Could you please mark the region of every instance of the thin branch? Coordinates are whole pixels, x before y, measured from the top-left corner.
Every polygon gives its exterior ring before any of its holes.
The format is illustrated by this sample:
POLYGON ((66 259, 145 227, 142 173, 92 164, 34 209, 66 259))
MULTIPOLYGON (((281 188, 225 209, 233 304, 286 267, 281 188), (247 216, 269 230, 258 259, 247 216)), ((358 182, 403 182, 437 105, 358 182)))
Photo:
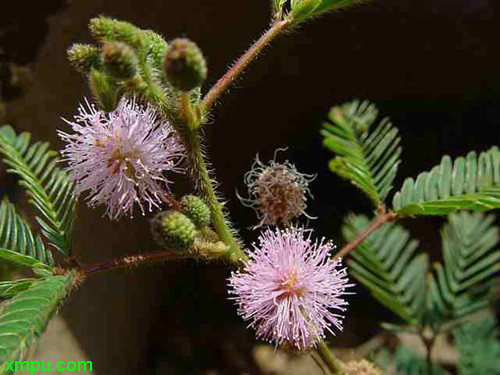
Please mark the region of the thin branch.
POLYGON ((397 217, 397 213, 391 212, 386 212, 385 207, 379 207, 377 215, 370 225, 362 231, 357 238, 350 242, 345 246, 334 256, 333 261, 335 261, 346 256, 350 251, 358 246, 372 233, 385 224, 396 219, 397 217))
POLYGON ((142 264, 147 263, 172 260, 178 260, 192 258, 195 256, 188 251, 178 252, 170 250, 164 250, 158 252, 142 254, 130 255, 121 257, 107 261, 88 265, 81 270, 87 275, 124 268, 136 267, 142 264))
POLYGON ((290 23, 290 19, 275 21, 269 29, 246 51, 218 81, 208 92, 203 99, 202 108, 207 111, 212 107, 214 103, 223 93, 237 78, 244 70, 262 51, 275 38, 286 30, 290 23))
POLYGON ((323 361, 331 373, 333 375, 341 375, 344 373, 342 365, 324 341, 320 341, 317 345, 316 350, 319 356, 323 361))

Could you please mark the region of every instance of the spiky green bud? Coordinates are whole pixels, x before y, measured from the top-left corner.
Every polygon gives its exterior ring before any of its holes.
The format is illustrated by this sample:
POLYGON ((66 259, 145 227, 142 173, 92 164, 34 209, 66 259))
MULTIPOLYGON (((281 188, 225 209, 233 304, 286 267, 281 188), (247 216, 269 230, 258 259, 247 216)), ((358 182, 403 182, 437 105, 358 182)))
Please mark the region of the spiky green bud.
POLYGON ((142 30, 139 28, 127 22, 121 21, 103 16, 99 16, 90 20, 89 27, 91 34, 99 41, 116 41, 125 43, 138 50, 143 47, 142 30))
POLYGON ((101 109, 107 112, 110 112, 116 109, 121 98, 121 94, 119 88, 115 84, 113 78, 101 72, 96 69, 92 68, 89 77, 89 85, 91 90, 101 109))
POLYGON ((137 74, 138 68, 138 62, 137 57, 133 49, 121 42, 106 42, 103 44, 101 58, 105 69, 108 74, 117 79, 127 80, 132 78, 137 74))
POLYGON ((207 69, 205 60, 201 51, 195 43, 185 38, 179 38, 172 41, 166 52, 163 66, 165 75, 172 86, 182 91, 189 91, 201 85, 206 78, 207 74, 207 69))
POLYGON ((197 196, 191 195, 185 195, 181 200, 181 210, 184 214, 190 218, 195 225, 199 227, 206 226, 210 225, 211 219, 211 213, 209 208, 205 202, 197 196))
POLYGON ((164 57, 167 50, 168 46, 167 42, 163 38, 163 37, 153 31, 149 30, 144 30, 142 34, 145 41, 147 45, 147 53, 152 62, 155 69, 161 72, 164 57))
POLYGON ((99 49, 95 46, 84 44, 75 44, 67 50, 67 55, 68 59, 74 68, 80 72, 86 74, 93 68, 99 69, 100 65, 100 53, 99 49))
POLYGON ((165 246, 167 249, 182 250, 189 249, 194 243, 196 233, 196 229, 194 224, 187 216, 180 212, 174 211, 159 212, 151 221, 151 230, 154 238, 161 246, 165 246))

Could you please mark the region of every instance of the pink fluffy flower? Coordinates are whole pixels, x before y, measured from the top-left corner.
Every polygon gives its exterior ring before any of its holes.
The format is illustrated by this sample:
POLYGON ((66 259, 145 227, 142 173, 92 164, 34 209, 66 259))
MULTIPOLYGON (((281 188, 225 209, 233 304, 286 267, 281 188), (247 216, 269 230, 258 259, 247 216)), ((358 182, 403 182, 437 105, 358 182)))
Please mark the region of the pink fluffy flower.
POLYGON ((133 100, 122 99, 116 110, 105 114, 86 101, 86 106, 80 106, 74 122, 66 121, 74 130, 75 134, 69 134, 59 131, 60 137, 67 143, 62 155, 69 165, 70 177, 76 182, 75 191, 78 194, 89 190, 88 204, 93 207, 102 204, 107 206, 106 214, 112 219, 116 219, 125 214, 132 215, 135 202, 144 215, 146 205, 149 212, 154 207, 159 207, 169 183, 163 173, 172 171, 179 172, 184 171, 179 165, 185 151, 176 137, 170 124, 158 120, 155 111, 150 107, 143 108, 133 100))
POLYGON ((250 259, 246 264, 243 272, 234 272, 229 279, 231 298, 237 302, 239 314, 246 320, 251 321, 249 326, 255 328, 257 337, 272 342, 279 346, 291 344, 300 349, 309 349, 325 336, 325 330, 333 333, 332 326, 342 329, 341 321, 343 317, 330 310, 344 311, 347 303, 342 297, 346 289, 353 285, 348 283, 346 268, 339 269, 340 263, 331 261, 329 252, 333 249, 333 244, 324 240, 312 242, 311 231, 299 228, 293 228, 285 231, 267 229, 259 238, 259 245, 254 245, 254 252, 248 252, 250 259))

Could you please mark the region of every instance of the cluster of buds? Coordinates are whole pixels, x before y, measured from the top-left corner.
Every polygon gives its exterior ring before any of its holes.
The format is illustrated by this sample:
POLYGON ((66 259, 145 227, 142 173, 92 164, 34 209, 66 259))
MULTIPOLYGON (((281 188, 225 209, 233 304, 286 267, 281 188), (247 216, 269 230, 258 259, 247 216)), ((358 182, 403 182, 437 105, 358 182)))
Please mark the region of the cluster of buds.
POLYGON ((158 213, 151 221, 151 229, 153 236, 157 243, 167 249, 178 250, 187 250, 192 247, 199 232, 204 230, 211 224, 211 215, 210 210, 206 204, 201 198, 191 195, 185 195, 180 202, 180 211, 171 210, 158 213))
POLYGON ((95 98, 101 109, 107 112, 115 110, 122 96, 128 92, 140 93, 146 91, 150 88, 151 82, 158 87, 167 87, 182 91, 189 91, 201 85, 205 79, 207 74, 206 64, 202 53, 195 43, 185 38, 175 39, 169 44, 159 35, 149 30, 143 30, 129 23, 104 17, 98 17, 91 20, 89 27, 92 34, 101 45, 74 44, 68 51, 68 58, 75 68, 81 72, 88 75, 90 87, 95 98))

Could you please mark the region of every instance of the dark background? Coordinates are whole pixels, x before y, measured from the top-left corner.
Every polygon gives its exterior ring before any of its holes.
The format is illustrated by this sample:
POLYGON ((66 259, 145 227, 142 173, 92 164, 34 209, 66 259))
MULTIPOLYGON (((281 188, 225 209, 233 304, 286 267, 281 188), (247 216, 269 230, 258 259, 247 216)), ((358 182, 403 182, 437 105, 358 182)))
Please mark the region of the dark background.
MULTIPOLYGON (((329 173, 326 165, 331 153, 321 147, 320 126, 330 106, 357 98, 373 100, 383 115, 390 116, 401 131, 404 158, 395 187, 407 176, 414 176, 440 162, 441 154, 459 156, 470 150, 482 151, 499 142, 500 88, 499 4, 493 0, 392 0, 374 2, 339 13, 331 14, 304 25, 299 31, 278 40, 252 66, 214 109, 211 123, 206 128, 207 148, 232 216, 248 243, 258 235, 245 228, 257 223, 253 212, 239 205, 234 190, 244 191, 243 176, 258 151, 263 161, 271 159, 276 148, 289 147, 282 157, 290 159, 301 172, 319 174, 310 187, 315 197, 307 212, 320 218, 312 222, 318 233, 343 244, 339 232, 342 217, 349 211, 370 211, 369 203, 352 186, 329 173)), ((56 150, 62 146, 55 129, 66 127, 60 117, 71 118, 84 97, 90 95, 84 77, 73 71, 65 59, 65 51, 73 42, 91 42, 86 26, 89 19, 101 13, 156 30, 169 39, 185 35, 200 44, 210 66, 205 91, 266 27, 271 13, 268 1, 186 0, 179 2, 154 0, 64 1, 49 0, 42 2, 9 2, 0 15, 0 90, 7 109, 0 116, 18 130, 29 130, 38 140, 49 140, 56 150), (29 73, 16 77, 16 66, 29 67, 29 73)), ((214 368, 223 374, 254 373, 250 350, 254 342, 252 331, 247 331, 226 298, 225 279, 229 274, 225 268, 192 261, 94 276, 64 306, 63 313, 100 374, 198 374, 214 368)), ((113 256, 157 249, 150 238, 147 218, 114 222, 101 217, 103 210, 89 210, 80 203, 74 249, 83 262, 103 261, 113 256)), ((377 321, 393 319, 389 313, 374 302, 362 288, 357 286, 345 324, 345 332, 332 339, 334 346, 349 347, 358 345, 379 331, 377 321)), ((412 233, 422 240, 422 250, 439 260, 439 219, 412 221, 412 233)), ((14 178, 3 176, 3 188, 22 204, 24 197, 12 189, 14 178)))

